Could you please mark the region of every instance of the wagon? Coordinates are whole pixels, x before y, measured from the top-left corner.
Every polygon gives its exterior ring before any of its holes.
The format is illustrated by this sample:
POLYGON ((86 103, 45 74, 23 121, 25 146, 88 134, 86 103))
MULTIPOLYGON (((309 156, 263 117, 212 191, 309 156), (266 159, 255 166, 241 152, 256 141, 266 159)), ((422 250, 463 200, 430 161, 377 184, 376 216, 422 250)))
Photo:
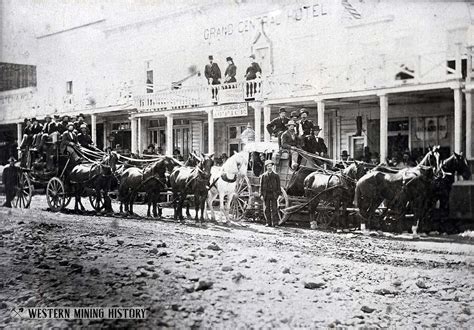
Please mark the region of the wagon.
MULTIPOLYGON (((56 212, 61 211, 69 205, 72 197, 70 189, 65 182, 68 166, 71 161, 69 156, 61 153, 58 142, 52 143, 47 141, 46 146, 49 149, 45 155, 41 154, 34 150, 28 148, 22 152, 20 159, 20 169, 18 187, 16 196, 14 200, 15 207, 27 208, 30 206, 33 193, 35 189, 45 189, 46 200, 51 211, 56 212), (46 163, 39 163, 35 161, 44 156, 47 158, 46 163)), ((97 211, 101 209, 103 205, 103 201, 95 197, 95 194, 90 191, 86 191, 91 205, 97 211)))
MULTIPOLYGON (((291 218, 295 218, 297 214, 300 217, 308 212, 307 204, 311 201, 303 195, 292 195, 287 192, 290 183, 296 174, 289 168, 289 156, 287 152, 280 149, 277 143, 273 142, 268 143, 264 142, 254 142, 245 146, 244 150, 252 153, 264 154, 266 158, 275 160, 277 173, 280 177, 281 185, 281 194, 277 200, 279 219, 279 225, 283 224, 291 218)), ((350 208, 337 209, 330 198, 325 198, 325 194, 330 192, 331 188, 320 194, 321 201, 315 212, 315 223, 311 225, 320 228, 330 228, 337 216, 346 216, 350 213, 354 213, 356 209, 350 208)), ((330 172, 337 176, 338 172, 326 168, 325 164, 333 163, 333 160, 328 159, 312 154, 306 152, 300 149, 296 149, 302 160, 301 168, 305 167, 313 171, 330 172)), ((246 216, 256 218, 262 213, 263 206, 256 192, 251 197, 249 206, 247 210, 246 216)), ((254 163, 248 176, 252 185, 251 190, 257 192, 259 189, 259 174, 254 172, 254 163)))

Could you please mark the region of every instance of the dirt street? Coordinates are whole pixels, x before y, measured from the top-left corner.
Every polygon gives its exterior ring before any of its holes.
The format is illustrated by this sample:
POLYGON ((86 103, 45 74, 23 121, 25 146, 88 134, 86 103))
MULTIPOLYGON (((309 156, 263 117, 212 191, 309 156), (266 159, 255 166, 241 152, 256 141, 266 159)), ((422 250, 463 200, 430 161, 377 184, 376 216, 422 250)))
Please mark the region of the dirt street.
POLYGON ((128 326, 196 328, 278 328, 344 326, 402 327, 411 326, 474 328, 473 286, 474 282, 474 249, 472 240, 438 235, 414 239, 409 235, 394 237, 372 233, 335 233, 289 228, 266 228, 259 224, 245 223, 245 227, 227 226, 213 223, 198 227, 190 220, 184 225, 168 220, 157 221, 46 212, 44 197, 35 197, 30 210, 0 208, 1 257, 0 327, 67 326, 128 326), (99 321, 77 320, 54 320, 32 321, 11 316, 11 309, 21 306, 142 306, 148 308, 148 318, 142 321, 110 320, 99 321))

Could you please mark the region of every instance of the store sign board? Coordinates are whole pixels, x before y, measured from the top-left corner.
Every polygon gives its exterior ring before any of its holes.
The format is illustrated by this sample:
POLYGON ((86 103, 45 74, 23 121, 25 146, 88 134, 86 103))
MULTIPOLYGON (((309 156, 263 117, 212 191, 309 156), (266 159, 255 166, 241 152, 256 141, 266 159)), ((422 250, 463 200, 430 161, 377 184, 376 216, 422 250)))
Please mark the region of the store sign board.
POLYGON ((213 115, 214 119, 225 118, 234 117, 238 117, 247 116, 248 114, 248 107, 247 103, 241 103, 237 104, 233 104, 225 105, 214 107, 213 111, 213 115))
POLYGON ((218 98, 219 104, 223 104, 234 103, 242 102, 244 100, 244 96, 243 89, 241 88, 228 88, 230 89, 225 89, 219 90, 218 98))

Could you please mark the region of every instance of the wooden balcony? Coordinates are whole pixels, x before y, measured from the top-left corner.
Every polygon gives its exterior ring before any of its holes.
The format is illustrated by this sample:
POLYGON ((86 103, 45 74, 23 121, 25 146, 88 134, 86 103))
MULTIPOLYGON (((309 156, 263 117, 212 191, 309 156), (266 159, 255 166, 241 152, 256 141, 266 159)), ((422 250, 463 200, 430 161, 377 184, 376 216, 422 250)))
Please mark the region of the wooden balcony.
POLYGON ((311 90, 312 86, 277 82, 270 80, 265 80, 257 79, 255 80, 217 85, 197 86, 189 86, 153 93, 134 96, 135 105, 138 110, 143 112, 152 111, 166 111, 178 109, 243 102, 248 101, 262 101, 269 98, 277 98, 292 97, 297 90, 311 90))

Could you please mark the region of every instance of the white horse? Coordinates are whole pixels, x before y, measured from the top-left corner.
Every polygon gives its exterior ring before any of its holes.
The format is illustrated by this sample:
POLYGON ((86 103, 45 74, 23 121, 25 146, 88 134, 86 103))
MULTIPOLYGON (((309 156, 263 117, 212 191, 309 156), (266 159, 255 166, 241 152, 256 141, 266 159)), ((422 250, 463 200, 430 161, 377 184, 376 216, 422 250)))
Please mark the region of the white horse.
POLYGON ((249 156, 248 152, 242 151, 228 158, 226 162, 220 167, 214 166, 211 170, 211 176, 210 183, 212 187, 209 191, 207 201, 207 206, 209 207, 211 214, 211 220, 216 221, 213 205, 213 201, 219 196, 220 204, 220 211, 224 214, 225 222, 229 222, 229 212, 232 199, 232 194, 235 192, 239 177, 247 175, 248 161, 249 156), (227 202, 224 206, 224 199, 227 195, 227 202))

